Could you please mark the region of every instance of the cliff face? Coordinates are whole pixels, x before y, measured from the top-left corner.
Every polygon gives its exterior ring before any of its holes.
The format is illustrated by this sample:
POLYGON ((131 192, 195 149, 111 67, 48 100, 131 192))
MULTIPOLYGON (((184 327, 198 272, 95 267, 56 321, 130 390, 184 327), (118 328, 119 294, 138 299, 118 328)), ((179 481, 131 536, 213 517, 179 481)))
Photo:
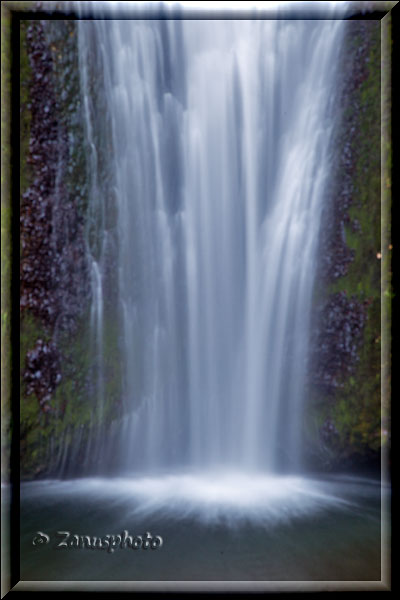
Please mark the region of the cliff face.
MULTIPOLYGON (((381 52, 380 21, 349 21, 341 60, 342 86, 337 97, 339 121, 335 139, 336 164, 331 183, 320 241, 319 271, 315 293, 309 384, 309 402, 306 413, 305 428, 308 461, 316 468, 344 468, 378 462, 381 443, 381 293, 380 285, 382 252, 381 243, 381 111, 380 103, 381 52)), ((382 424, 384 436, 388 428, 385 419, 382 424)))
POLYGON ((53 26, 39 21, 21 22, 20 69, 20 130, 21 134, 20 177, 21 202, 20 207, 20 310, 21 318, 20 341, 21 397, 21 467, 23 475, 40 474, 45 468, 50 437, 54 437, 53 451, 58 452, 60 436, 68 427, 70 419, 64 417, 76 402, 80 391, 87 390, 87 373, 81 359, 74 350, 74 345, 83 334, 85 314, 88 310, 90 292, 86 259, 84 231, 85 225, 85 178, 82 141, 82 122, 79 107, 79 74, 76 63, 77 54, 74 22, 58 22, 53 26), (59 77, 57 71, 69 70, 68 81, 59 77))
MULTIPOLYGON (((20 190, 21 194, 20 217, 21 258, 20 263, 20 308, 21 472, 23 477, 32 477, 59 472, 60 467, 74 474, 84 462, 93 466, 88 445, 95 437, 105 434, 101 427, 120 414, 121 379, 118 344, 118 308, 115 298, 115 261, 107 257, 108 272, 102 285, 106 286, 107 298, 104 303, 104 331, 101 367, 104 373, 105 403, 100 417, 97 413, 98 403, 96 383, 99 366, 93 353, 94 340, 90 325, 92 292, 90 259, 99 245, 98 217, 92 213, 90 154, 85 137, 86 117, 83 105, 79 63, 77 22, 69 20, 33 21, 21 22, 20 51, 20 190)), ((96 140, 98 167, 103 176, 98 194, 102 194, 108 203, 105 213, 105 228, 112 230, 115 218, 115 201, 105 165, 107 158, 106 129, 108 124, 103 105, 102 82, 96 71, 97 63, 88 76, 90 100, 100 118, 99 134, 96 140)))

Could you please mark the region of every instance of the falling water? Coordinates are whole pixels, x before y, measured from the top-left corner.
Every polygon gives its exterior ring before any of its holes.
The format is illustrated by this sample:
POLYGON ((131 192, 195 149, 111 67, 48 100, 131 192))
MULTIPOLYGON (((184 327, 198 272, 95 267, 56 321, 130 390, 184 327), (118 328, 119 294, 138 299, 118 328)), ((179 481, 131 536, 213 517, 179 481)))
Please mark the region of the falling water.
MULTIPOLYGON (((61 3, 66 10, 81 11, 67 49, 73 54, 77 37, 81 96, 68 109, 77 117, 69 137, 82 121, 87 179, 79 197, 87 201, 84 233, 90 289, 90 303, 73 358, 81 357, 86 386, 77 386, 74 422, 49 436, 46 477, 22 482, 20 492, 20 579, 27 586, 50 580, 55 582, 117 584, 118 589, 180 590, 204 584, 206 590, 287 590, 300 581, 304 591, 356 585, 358 589, 391 588, 383 559, 390 558, 389 527, 381 519, 390 514, 390 488, 370 478, 309 473, 302 455, 313 292, 320 240, 324 241, 323 212, 330 196, 335 120, 338 58, 345 26, 342 20, 328 20, 326 4, 323 20, 279 19, 209 20, 186 18, 185 10, 152 4, 149 12, 126 3, 61 3), (142 552, 135 542, 148 535, 161 537, 163 546, 153 552, 142 552), (68 541, 62 552, 53 552, 67 531, 68 541), (130 535, 136 540, 132 547, 122 545, 130 535)), ((82 161, 70 156, 74 166, 69 179, 85 180, 82 161)), ((61 64, 60 95, 74 63, 70 58, 61 64)), ((64 164, 60 165, 58 202, 62 202, 64 164)), ((71 76, 71 96, 78 86, 71 76)))
POLYGON ((311 304, 321 217, 330 171, 330 142, 333 125, 331 105, 336 85, 336 63, 343 27, 340 20, 114 20, 79 21, 79 48, 90 174, 89 227, 96 228, 98 240, 88 246, 92 277, 91 333, 98 409, 93 418, 98 424, 107 399, 102 358, 106 342, 108 245, 115 244, 114 292, 119 335, 123 415, 87 453, 96 453, 102 466, 112 462, 123 472, 229 469, 271 472, 301 469, 301 437, 311 304), (105 110, 97 111, 91 80, 101 81, 105 110), (105 225, 110 210, 117 215, 111 226, 105 225), (105 130, 101 145, 95 135, 100 126, 105 130), (106 176, 99 167, 101 154, 106 176))

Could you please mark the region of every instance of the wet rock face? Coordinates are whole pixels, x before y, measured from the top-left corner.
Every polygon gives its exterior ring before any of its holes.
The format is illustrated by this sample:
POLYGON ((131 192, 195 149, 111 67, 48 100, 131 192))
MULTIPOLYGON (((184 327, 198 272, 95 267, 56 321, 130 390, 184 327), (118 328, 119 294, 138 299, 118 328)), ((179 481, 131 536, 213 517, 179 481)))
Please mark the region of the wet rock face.
POLYGON ((313 360, 314 368, 312 376, 312 383, 320 388, 323 393, 330 394, 340 387, 344 378, 352 374, 358 361, 358 348, 362 338, 363 329, 366 322, 368 301, 360 302, 354 297, 349 298, 344 291, 330 296, 319 308, 317 317, 319 325, 312 345, 313 349, 313 360))
POLYGON ((34 393, 39 400, 40 407, 43 412, 49 412, 51 408, 50 404, 51 396, 55 389, 62 379, 61 370, 61 357, 56 345, 52 342, 45 342, 39 338, 34 348, 27 353, 26 362, 26 368, 24 374, 24 380, 26 383, 26 392, 28 396, 34 393))
POLYGON ((321 228, 315 296, 313 310, 308 374, 310 415, 305 434, 309 461, 317 469, 345 468, 371 458, 377 447, 374 436, 378 435, 380 409, 379 384, 379 368, 376 355, 378 334, 380 326, 379 305, 379 274, 376 270, 380 239, 377 233, 380 218, 379 196, 380 138, 374 123, 379 123, 380 105, 380 30, 374 21, 349 21, 339 66, 341 84, 334 102, 336 119, 334 138, 332 174, 328 187, 321 228))
POLYGON ((80 313, 82 301, 84 274, 86 268, 82 221, 79 217, 76 200, 68 195, 64 181, 64 174, 68 164, 68 134, 59 117, 59 110, 52 82, 52 60, 46 43, 41 23, 35 22, 27 29, 28 52, 33 76, 30 87, 31 128, 27 163, 31 165, 34 180, 22 196, 20 221, 21 229, 21 311, 28 309, 46 324, 63 328, 73 328, 76 316, 80 313))
POLYGON ((29 103, 27 107, 31 114, 29 148, 26 160, 29 171, 29 187, 22 191, 20 214, 21 259, 20 264, 20 305, 21 315, 28 312, 40 320, 44 328, 54 340, 46 345, 41 339, 26 355, 26 367, 23 377, 27 385, 27 394, 35 393, 39 400, 41 409, 46 412, 49 408, 50 397, 61 379, 59 351, 56 346, 57 333, 61 331, 73 332, 89 293, 84 235, 83 217, 79 210, 79 193, 76 197, 68 191, 66 180, 71 169, 68 131, 55 90, 51 52, 46 41, 43 22, 32 21, 26 31, 27 52, 31 70, 31 79, 29 83, 29 103))
POLYGON ((367 42, 368 37, 365 23, 349 24, 346 58, 342 59, 341 84, 336 102, 341 115, 335 142, 337 148, 333 175, 324 212, 322 230, 319 247, 318 281, 321 282, 322 298, 316 303, 313 317, 312 348, 310 378, 311 382, 329 393, 341 386, 340 382, 354 372, 358 359, 358 351, 367 317, 368 300, 360 300, 355 296, 349 297, 346 291, 331 294, 330 289, 339 280, 347 276, 350 264, 355 260, 355 250, 348 246, 346 238, 346 228, 358 236, 364 235, 359 219, 350 217, 349 211, 359 193, 355 185, 355 172, 358 156, 357 137, 359 133, 359 113, 366 108, 360 105, 360 97, 358 90, 368 75, 369 46, 367 42))
MULTIPOLYGON (((364 109, 360 106, 360 100, 356 92, 368 76, 368 57, 369 45, 365 42, 358 45, 356 50, 349 49, 349 57, 341 73, 342 85, 337 98, 337 104, 346 116, 342 118, 341 131, 336 140, 338 151, 336 162, 336 171, 332 181, 331 190, 331 198, 327 205, 324 215, 319 257, 319 278, 328 285, 341 277, 346 277, 350 263, 354 260, 354 250, 350 249, 346 243, 345 226, 350 226, 353 233, 362 233, 360 222, 356 219, 351 219, 348 213, 357 192, 354 185, 354 174, 357 157, 357 141, 359 112, 364 109)), ((357 35, 366 36, 361 22, 357 31, 352 24, 347 36, 355 39, 357 35)))
POLYGON ((332 446, 337 440, 339 434, 331 417, 327 417, 320 429, 320 435, 322 443, 328 446, 332 446))

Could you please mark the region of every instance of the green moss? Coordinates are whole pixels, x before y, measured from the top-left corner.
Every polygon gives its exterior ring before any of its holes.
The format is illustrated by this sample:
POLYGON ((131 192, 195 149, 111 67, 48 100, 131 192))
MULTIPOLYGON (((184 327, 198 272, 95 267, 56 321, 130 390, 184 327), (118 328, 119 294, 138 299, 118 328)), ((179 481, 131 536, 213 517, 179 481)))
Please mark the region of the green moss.
POLYGON ((357 219, 362 231, 353 233, 350 226, 346 228, 346 239, 348 246, 354 250, 354 260, 349 266, 348 273, 335 284, 332 291, 346 290, 349 295, 354 295, 361 301, 369 299, 367 319, 359 349, 359 360, 354 374, 343 381, 343 387, 337 395, 332 415, 340 437, 340 448, 342 452, 363 454, 367 451, 377 451, 380 446, 380 410, 381 404, 380 365, 381 319, 380 311, 381 291, 381 181, 380 130, 380 83, 381 79, 380 38, 378 30, 371 40, 368 61, 368 72, 358 91, 360 111, 355 143, 356 161, 353 182, 355 192, 349 215, 352 220, 357 219))
MULTIPOLYGON (((358 117, 357 136, 353 143, 353 148, 356 154, 356 163, 353 178, 353 184, 355 192, 348 214, 352 221, 357 220, 361 228, 361 232, 353 232, 351 224, 345 226, 346 242, 348 247, 354 250, 354 259, 350 264, 346 276, 340 278, 330 286, 329 292, 334 293, 345 290, 347 294, 357 296, 360 301, 369 298, 380 298, 380 284, 381 226, 380 222, 381 216, 380 123, 380 36, 375 35, 370 47, 368 66, 368 75, 358 90, 358 102, 361 107, 358 117)), ((357 103, 355 98, 353 104, 357 103)))
POLYGON ((11 365, 11 346, 10 342, 11 328, 11 295, 10 291, 11 277, 11 238, 10 234, 11 226, 11 206, 2 203, 1 208, 1 352, 2 374, 1 378, 2 398, 7 399, 9 392, 9 381, 11 365))
POLYGON ((29 108, 30 97, 29 88, 31 80, 31 70, 28 56, 26 34, 29 23, 28 21, 21 21, 20 24, 20 187, 21 195, 27 189, 29 182, 32 178, 32 170, 27 160, 29 152, 30 127, 31 123, 31 112, 29 108))
POLYGON ((20 326, 20 361, 21 369, 24 369, 26 356, 28 351, 33 348, 39 338, 40 338, 44 341, 50 341, 50 337, 49 332, 46 331, 41 321, 29 313, 25 312, 21 315, 20 326))
MULTIPOLYGON (((20 437, 21 471, 23 475, 36 473, 44 459, 42 455, 44 451, 43 440, 47 438, 48 432, 46 427, 48 419, 40 410, 39 400, 35 394, 27 395, 23 376, 26 364, 26 353, 33 348, 38 340, 49 341, 51 337, 51 332, 47 330, 41 321, 25 310, 20 319, 20 388, 21 392, 20 403, 20 437)), ((30 21, 20 21, 20 190, 21 196, 31 183, 33 175, 32 169, 28 163, 31 120, 30 101, 30 86, 32 74, 29 60, 26 34, 30 21)))
POLYGON ((119 324, 117 316, 113 312, 105 322, 104 349, 104 361, 107 407, 107 412, 118 406, 121 394, 121 383, 122 379, 121 364, 119 341, 119 324))
POLYGON ((344 381, 343 387, 337 395, 336 402, 332 408, 331 413, 340 436, 340 450, 344 453, 354 453, 363 455, 366 451, 377 451, 380 446, 380 413, 381 399, 380 392, 381 388, 380 377, 380 331, 376 327, 380 309, 379 301, 375 301, 371 309, 370 316, 365 327, 364 339, 359 351, 359 362, 355 374, 344 381))
MULTIPOLYGON (((61 442, 70 444, 75 428, 79 425, 88 427, 92 424, 97 400, 89 384, 93 370, 90 358, 89 315, 84 313, 71 332, 57 332, 25 310, 21 319, 20 337, 21 441, 21 469, 23 477, 30 477, 45 470, 49 463, 48 453, 50 440, 53 454, 58 452, 61 442), (61 381, 54 392, 50 401, 51 410, 45 414, 40 409, 39 400, 34 394, 27 396, 23 376, 27 352, 34 347, 39 338, 55 342, 61 356, 61 381)), ((47 22, 46 37, 49 41, 49 49, 53 56, 53 78, 52 83, 57 100, 59 125, 68 132, 70 154, 67 171, 63 181, 70 197, 78 198, 78 210, 80 218, 84 219, 87 202, 85 149, 83 143, 83 129, 79 104, 79 74, 77 62, 76 25, 74 21, 47 22)), ((21 194, 32 184, 33 171, 28 162, 31 115, 29 108, 31 72, 26 35, 28 26, 33 22, 22 21, 20 40, 20 96, 21 106, 20 129, 21 133, 20 146, 20 182, 21 194)), ((110 404, 115 396, 113 392, 110 396, 110 404)))
MULTIPOLYGON (((97 367, 93 357, 89 326, 89 313, 83 315, 73 335, 64 333, 59 340, 58 346, 62 355, 62 379, 55 391, 51 400, 51 412, 44 415, 38 409, 38 400, 33 396, 23 396, 22 405, 21 437, 22 441, 21 450, 23 468, 22 472, 23 476, 29 477, 47 468, 47 460, 48 443, 52 439, 53 451, 57 453, 61 444, 66 445, 73 443, 73 437, 78 428, 84 427, 85 436, 94 427, 110 421, 118 416, 120 407, 121 381, 117 319, 114 314, 105 317, 103 345, 103 371, 105 386, 104 394, 105 403, 100 412, 99 400, 93 381, 95 381, 94 373, 97 367)), ((39 322, 27 317, 24 321, 21 349, 21 359, 38 335, 44 335, 39 322)))
POLYGON ((34 347, 39 337, 44 341, 49 341, 50 337, 39 320, 29 313, 24 313, 21 318, 20 329, 20 388, 21 392, 20 407, 20 442, 21 472, 22 476, 34 474, 39 468, 44 459, 42 455, 44 451, 43 442, 48 434, 46 426, 48 420, 44 414, 40 411, 39 404, 39 400, 35 394, 27 395, 25 383, 23 379, 23 375, 25 368, 27 352, 34 347))
POLYGON ((85 216, 88 202, 87 170, 86 151, 84 140, 84 126, 80 96, 79 57, 78 58, 77 26, 75 21, 66 20, 55 22, 47 22, 47 34, 50 41, 49 45, 53 60, 53 68, 55 92, 59 108, 59 116, 69 135, 69 174, 65 179, 66 186, 69 194, 78 200, 78 209, 81 217, 85 216))
POLYGON ((39 413, 39 400, 34 393, 27 397, 25 383, 23 379, 23 374, 25 369, 27 352, 34 347, 39 338, 46 342, 50 340, 49 332, 46 332, 41 322, 28 312, 21 316, 20 329, 20 387, 21 393, 20 414, 21 438, 24 438, 23 433, 30 430, 36 424, 39 413))
POLYGON ((60 420, 62 430, 71 425, 84 424, 90 423, 93 407, 88 398, 88 380, 90 373, 90 349, 88 325, 88 315, 84 315, 81 319, 77 329, 73 336, 64 333, 59 342, 59 346, 63 359, 62 371, 63 375, 62 381, 55 391, 53 402, 56 417, 60 420))
MULTIPOLYGON (((45 471, 48 467, 48 454, 50 440, 52 440, 53 452, 58 453, 61 442, 66 443, 71 440, 74 427, 91 424, 94 404, 88 397, 88 379, 90 368, 87 319, 86 315, 82 318, 77 330, 73 336, 65 334, 58 344, 62 357, 62 379, 51 399, 51 411, 45 414, 39 410, 39 401, 34 394, 28 397, 21 377, 21 472, 23 477, 30 477, 45 471)), ((44 330, 41 322, 26 313, 23 319, 21 327, 21 374, 24 367, 26 353, 35 343, 39 337, 46 341, 50 339, 49 333, 44 330)))
MULTIPOLYGON (((343 377, 338 388, 330 397, 324 397, 311 389, 310 413, 307 433, 317 441, 320 429, 327 418, 331 418, 339 434, 331 437, 329 448, 325 448, 332 464, 343 459, 368 456, 379 450, 381 441, 381 257, 386 258, 385 249, 381 249, 381 127, 380 97, 381 75, 381 51, 380 28, 378 22, 373 30, 374 25, 364 26, 364 36, 354 35, 348 38, 346 50, 350 57, 361 45, 368 44, 367 74, 363 82, 350 93, 350 102, 343 115, 337 138, 339 149, 348 141, 348 123, 355 124, 355 137, 352 141, 352 150, 355 161, 352 177, 353 191, 352 201, 348 211, 349 222, 345 226, 346 245, 353 251, 353 258, 346 275, 325 286, 320 282, 314 293, 314 302, 319 303, 334 293, 345 291, 348 297, 354 297, 367 306, 367 317, 361 340, 358 341, 358 361, 349 375, 343 377)), ((340 173, 336 173, 336 181, 340 181, 340 173)))

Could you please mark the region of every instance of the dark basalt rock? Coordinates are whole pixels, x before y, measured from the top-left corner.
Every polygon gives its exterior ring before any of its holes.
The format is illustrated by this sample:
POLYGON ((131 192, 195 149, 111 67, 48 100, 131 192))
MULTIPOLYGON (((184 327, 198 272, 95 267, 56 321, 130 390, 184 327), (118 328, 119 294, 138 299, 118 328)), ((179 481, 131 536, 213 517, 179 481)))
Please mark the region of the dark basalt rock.
POLYGON ((358 359, 358 346, 362 338, 362 334, 366 319, 368 302, 359 302, 356 297, 348 298, 346 292, 342 291, 329 297, 318 309, 317 319, 319 324, 312 344, 313 352, 312 360, 314 367, 311 377, 313 385, 324 388, 325 393, 329 393, 341 385, 342 380, 353 373, 358 359))
POLYGON ((55 340, 59 331, 73 332, 89 293, 89 282, 86 259, 83 218, 79 211, 79 194, 72 195, 66 183, 67 171, 70 166, 68 129, 64 122, 54 85, 52 58, 45 36, 44 25, 41 21, 32 21, 26 31, 27 49, 32 75, 29 87, 29 109, 31 114, 29 148, 26 160, 32 174, 29 187, 23 191, 20 209, 21 258, 20 263, 20 305, 21 315, 28 312, 40 320, 46 330, 54 339, 46 345, 40 339, 26 355, 26 367, 23 378, 27 386, 27 394, 35 393, 44 412, 49 411, 51 395, 61 380, 60 359, 55 340))
MULTIPOLYGON (((372 22, 349 23, 346 44, 341 63, 342 86, 338 91, 335 101, 340 119, 337 124, 334 142, 334 164, 322 221, 318 260, 317 285, 313 314, 308 375, 311 416, 308 425, 306 440, 309 463, 319 469, 346 468, 346 461, 370 459, 369 447, 357 445, 348 433, 348 425, 340 420, 348 407, 349 414, 366 401, 365 385, 361 393, 357 388, 356 380, 360 373, 367 373, 365 366, 366 355, 365 344, 371 345, 371 340, 365 338, 367 319, 376 319, 376 301, 367 294, 371 284, 364 286, 364 275, 360 263, 360 255, 371 232, 364 230, 355 214, 358 210, 362 221, 363 211, 370 210, 364 198, 368 197, 361 188, 364 184, 360 171, 360 164, 365 172, 370 164, 370 156, 365 149, 365 141, 360 148, 360 124, 365 122, 361 117, 370 108, 368 104, 372 99, 364 100, 360 91, 367 77, 371 81, 368 63, 372 47, 376 42, 377 30, 372 22), (357 251, 349 247, 346 237, 351 235, 357 251), (356 269, 360 272, 359 287, 354 282, 356 269), (341 401, 340 411, 334 410, 341 401), (364 156, 365 166, 359 159, 364 156), (346 279, 351 267, 351 276, 346 279), (351 265, 357 259, 356 266, 351 265)), ((371 146, 370 153, 374 158, 375 146, 371 146)), ((380 102, 378 96, 371 101, 380 102)), ((370 376, 376 378, 375 370, 370 376)), ((371 177, 366 177, 366 181, 371 181, 371 177)))
POLYGON ((26 384, 26 391, 27 395, 35 394, 39 401, 40 407, 43 412, 49 412, 51 408, 50 404, 51 396, 55 389, 62 379, 61 370, 61 357, 56 345, 52 342, 45 342, 39 338, 34 348, 27 353, 26 360, 26 366, 23 377, 26 384))

